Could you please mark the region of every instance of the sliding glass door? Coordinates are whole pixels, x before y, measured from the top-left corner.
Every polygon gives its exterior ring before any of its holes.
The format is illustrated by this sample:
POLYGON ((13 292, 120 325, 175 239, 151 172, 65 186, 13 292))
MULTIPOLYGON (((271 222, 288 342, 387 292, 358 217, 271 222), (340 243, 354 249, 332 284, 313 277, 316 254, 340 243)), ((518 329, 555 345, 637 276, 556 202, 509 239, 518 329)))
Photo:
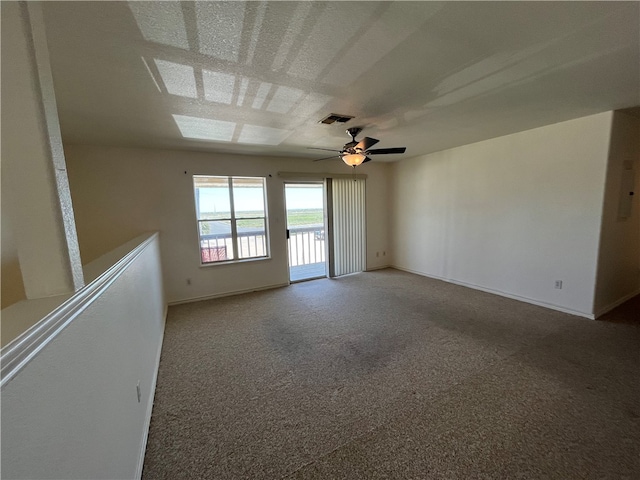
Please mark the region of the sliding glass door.
POLYGON ((294 282, 323 277, 327 276, 325 236, 326 237, 324 203, 324 182, 305 182, 303 183, 285 183, 285 193, 290 281, 294 282))

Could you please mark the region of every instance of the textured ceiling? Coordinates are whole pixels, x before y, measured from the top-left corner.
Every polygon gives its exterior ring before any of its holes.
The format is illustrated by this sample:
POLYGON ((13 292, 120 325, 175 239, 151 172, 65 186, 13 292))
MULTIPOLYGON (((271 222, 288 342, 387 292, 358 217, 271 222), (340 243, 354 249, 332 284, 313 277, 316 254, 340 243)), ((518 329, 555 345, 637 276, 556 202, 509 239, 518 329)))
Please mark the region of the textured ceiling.
POLYGON ((640 105, 640 2, 203 2, 44 2, 45 19, 63 138, 70 143, 171 148, 320 158, 326 154, 306 147, 339 148, 349 140, 344 130, 355 125, 364 127, 363 135, 381 139, 376 148, 407 146, 407 154, 374 157, 389 162, 594 113, 640 105), (317 122, 332 112, 356 117, 347 123, 326 125, 317 122))

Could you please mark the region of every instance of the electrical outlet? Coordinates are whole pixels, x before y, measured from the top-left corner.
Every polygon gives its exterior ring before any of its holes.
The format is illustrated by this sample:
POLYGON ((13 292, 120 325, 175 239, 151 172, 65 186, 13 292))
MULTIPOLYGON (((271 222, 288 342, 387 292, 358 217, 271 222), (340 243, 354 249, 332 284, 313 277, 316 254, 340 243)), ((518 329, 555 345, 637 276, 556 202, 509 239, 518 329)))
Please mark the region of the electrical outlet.
POLYGON ((562 280, 556 280, 555 283, 555 289, 562 289, 563 285, 563 284, 562 280))
POLYGON ((138 381, 136 386, 137 396, 138 403, 142 402, 141 401, 141 396, 140 381, 138 381))
POLYGON ((191 284, 191 279, 189 278, 186 279, 186 283, 189 287, 191 284))

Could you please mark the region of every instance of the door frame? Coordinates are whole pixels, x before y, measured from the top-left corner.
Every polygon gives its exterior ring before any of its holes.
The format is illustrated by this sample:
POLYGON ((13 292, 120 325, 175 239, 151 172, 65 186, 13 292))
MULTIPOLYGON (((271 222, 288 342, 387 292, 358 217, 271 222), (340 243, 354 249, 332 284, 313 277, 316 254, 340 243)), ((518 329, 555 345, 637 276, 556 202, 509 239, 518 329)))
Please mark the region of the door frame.
POLYGON ((322 178, 310 178, 303 180, 285 180, 283 183, 284 217, 285 231, 287 254, 287 264, 289 283, 294 283, 321 278, 329 277, 332 263, 330 260, 333 253, 332 243, 333 245, 330 229, 331 222, 329 217, 333 215, 329 209, 330 203, 328 192, 328 184, 330 184, 330 179, 322 178), (325 234, 324 249, 325 263, 325 275, 320 277, 314 277, 296 280, 291 280, 290 249, 291 242, 289 232, 287 195, 286 194, 287 185, 300 185, 309 184, 322 186, 323 198, 323 226, 325 234))

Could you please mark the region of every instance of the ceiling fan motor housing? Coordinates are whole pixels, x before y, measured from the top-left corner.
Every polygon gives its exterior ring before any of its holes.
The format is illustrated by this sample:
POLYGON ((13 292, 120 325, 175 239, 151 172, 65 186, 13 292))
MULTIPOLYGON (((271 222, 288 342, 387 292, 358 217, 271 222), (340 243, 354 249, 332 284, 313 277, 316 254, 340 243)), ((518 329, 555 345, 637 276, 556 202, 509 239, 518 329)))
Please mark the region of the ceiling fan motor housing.
POLYGON ((362 128, 360 127, 352 127, 346 130, 346 133, 352 137, 353 142, 355 142, 355 138, 362 130, 362 128))
POLYGON ((354 138, 362 131, 362 127, 352 127, 348 129, 347 128, 346 133, 352 137, 352 141, 345 144, 343 148, 343 153, 348 153, 352 154, 357 153, 361 153, 361 149, 356 148, 359 142, 354 138))

